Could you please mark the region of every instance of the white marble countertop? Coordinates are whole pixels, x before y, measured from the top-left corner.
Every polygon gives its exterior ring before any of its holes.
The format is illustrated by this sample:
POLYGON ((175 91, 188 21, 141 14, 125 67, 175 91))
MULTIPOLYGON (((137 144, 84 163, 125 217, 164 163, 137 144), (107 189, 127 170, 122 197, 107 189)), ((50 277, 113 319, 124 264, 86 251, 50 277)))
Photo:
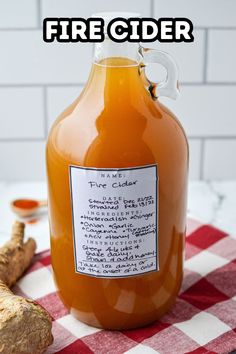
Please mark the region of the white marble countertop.
MULTIPOLYGON (((229 233, 231 236, 236 238, 236 181, 205 182, 201 181, 193 181, 189 183, 188 206, 188 215, 205 223, 209 223, 229 233)), ((24 183, 10 183, 0 182, 0 193, 1 197, 0 204, 0 244, 4 243, 9 237, 12 223, 17 218, 11 211, 9 206, 11 201, 18 198, 46 199, 47 193, 46 184, 42 182, 24 183)), ((49 248, 49 229, 46 209, 44 212, 37 216, 39 222, 35 223, 27 223, 27 235, 33 236, 37 242, 39 251, 49 248)))

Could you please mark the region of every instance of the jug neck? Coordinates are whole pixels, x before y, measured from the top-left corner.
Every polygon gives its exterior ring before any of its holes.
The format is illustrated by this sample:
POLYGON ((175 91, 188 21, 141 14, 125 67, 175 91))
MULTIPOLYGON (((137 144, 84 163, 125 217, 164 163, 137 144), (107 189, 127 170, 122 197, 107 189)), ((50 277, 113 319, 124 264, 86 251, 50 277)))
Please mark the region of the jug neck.
POLYGON ((106 106, 108 103, 117 105, 118 100, 121 108, 123 107, 122 102, 127 101, 131 102, 134 98, 134 96, 140 97, 140 95, 146 93, 145 86, 140 76, 140 64, 142 61, 142 57, 139 51, 140 47, 138 43, 118 43, 114 42, 109 39, 105 39, 102 43, 97 43, 94 48, 94 54, 93 63, 88 81, 85 87, 84 94, 85 98, 91 99, 91 95, 99 100, 106 101, 106 106))
POLYGON ((93 62, 98 64, 107 59, 112 58, 124 58, 136 63, 136 65, 140 62, 141 58, 139 51, 140 45, 137 43, 132 43, 128 42, 118 43, 111 40, 110 38, 106 37, 104 41, 100 43, 96 43, 94 47, 94 49, 93 62))

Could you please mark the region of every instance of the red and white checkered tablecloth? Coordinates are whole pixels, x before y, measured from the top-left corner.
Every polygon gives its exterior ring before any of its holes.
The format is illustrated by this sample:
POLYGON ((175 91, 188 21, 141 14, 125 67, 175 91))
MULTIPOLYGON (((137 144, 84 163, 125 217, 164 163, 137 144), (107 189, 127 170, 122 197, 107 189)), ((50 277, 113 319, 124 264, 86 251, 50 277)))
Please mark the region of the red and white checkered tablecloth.
POLYGON ((41 253, 36 256, 33 264, 26 274, 18 283, 13 290, 14 292, 34 299, 50 313, 53 319, 53 327, 54 343, 46 352, 46 354, 56 353, 73 354, 119 354, 123 353, 130 354, 175 354, 190 353, 194 354, 215 353, 228 353, 236 349, 236 240, 225 233, 209 225, 204 225, 192 220, 188 220, 188 234, 186 242, 186 251, 185 274, 182 289, 172 310, 158 321, 144 328, 118 332, 102 330, 88 326, 74 319, 58 298, 52 275, 49 250, 41 253))

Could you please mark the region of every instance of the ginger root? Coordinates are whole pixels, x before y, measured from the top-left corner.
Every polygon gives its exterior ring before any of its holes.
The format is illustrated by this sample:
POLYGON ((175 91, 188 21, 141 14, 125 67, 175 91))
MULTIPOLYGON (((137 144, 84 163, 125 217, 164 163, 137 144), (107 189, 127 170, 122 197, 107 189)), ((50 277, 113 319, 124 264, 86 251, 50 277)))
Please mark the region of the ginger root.
POLYGON ((12 286, 28 267, 33 257, 36 247, 35 241, 31 238, 24 244, 24 224, 16 221, 13 226, 11 240, 7 242, 4 246, 0 248, 0 354, 42 354, 52 342, 53 338, 51 333, 52 323, 50 316, 42 307, 33 301, 19 296, 14 295, 8 287, 12 286))
POLYGON ((26 243, 24 243, 24 223, 15 222, 12 229, 12 233, 11 238, 4 246, 0 248, 0 280, 9 287, 11 287, 29 266, 35 252, 36 248, 36 242, 30 237, 26 243))

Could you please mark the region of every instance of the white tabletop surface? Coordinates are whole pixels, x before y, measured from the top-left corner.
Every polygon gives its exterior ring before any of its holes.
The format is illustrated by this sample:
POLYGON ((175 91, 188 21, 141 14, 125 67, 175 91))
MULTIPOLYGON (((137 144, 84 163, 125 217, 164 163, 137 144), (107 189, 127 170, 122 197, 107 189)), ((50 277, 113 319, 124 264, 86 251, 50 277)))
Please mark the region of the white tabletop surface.
MULTIPOLYGON (((188 215, 203 222, 212 224, 231 234, 231 236, 236 238, 236 181, 205 182, 201 181, 193 181, 189 183, 188 206, 188 215)), ((46 184, 42 182, 12 183, 0 182, 0 193, 1 197, 0 204, 0 244, 4 243, 9 237, 12 224, 17 217, 11 211, 9 206, 11 201, 18 198, 47 199, 47 191, 46 184)), ((46 209, 44 212, 37 216, 38 222, 34 223, 27 223, 26 234, 35 238, 37 242, 39 251, 49 248, 49 227, 46 209)))

